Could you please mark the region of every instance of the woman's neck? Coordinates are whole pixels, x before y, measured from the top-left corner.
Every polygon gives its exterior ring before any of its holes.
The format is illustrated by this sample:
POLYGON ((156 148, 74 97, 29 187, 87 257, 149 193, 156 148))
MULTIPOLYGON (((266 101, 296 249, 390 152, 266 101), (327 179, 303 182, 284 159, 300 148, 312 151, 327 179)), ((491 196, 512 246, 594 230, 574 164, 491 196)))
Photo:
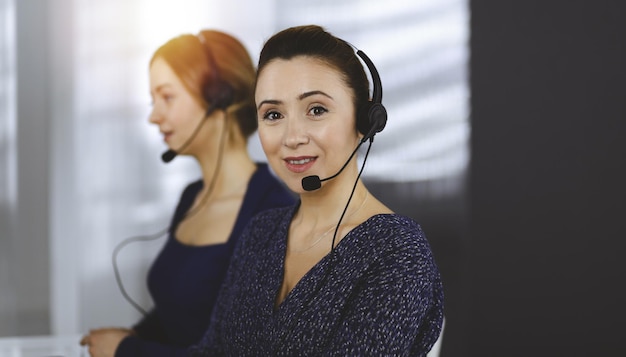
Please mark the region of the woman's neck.
POLYGON ((238 194, 244 193, 251 176, 256 170, 256 165, 252 160, 249 155, 246 148, 241 148, 225 147, 221 154, 222 156, 221 160, 215 152, 210 159, 198 160, 200 164, 203 178, 204 185, 202 194, 207 194, 210 187, 211 191, 211 199, 218 199, 227 197, 238 194))
MULTIPOLYGON (((323 185, 323 187, 313 192, 307 193, 300 195, 301 203, 297 213, 294 219, 294 223, 315 227, 325 226, 337 222, 341 216, 349 200, 354 181, 348 180, 343 180, 343 182, 337 181, 329 181, 323 185)), ((364 201, 368 193, 363 183, 359 180, 352 198, 346 211, 344 218, 354 212, 364 201)))

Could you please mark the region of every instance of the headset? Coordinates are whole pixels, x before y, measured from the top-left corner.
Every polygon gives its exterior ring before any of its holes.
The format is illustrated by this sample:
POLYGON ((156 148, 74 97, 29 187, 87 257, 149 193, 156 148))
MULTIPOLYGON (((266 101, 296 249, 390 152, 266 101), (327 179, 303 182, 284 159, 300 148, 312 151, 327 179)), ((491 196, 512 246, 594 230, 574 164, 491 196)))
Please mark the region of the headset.
POLYGON ((362 141, 372 140, 375 134, 382 131, 386 125, 387 119, 387 113, 386 109, 382 103, 382 83, 377 69, 369 57, 362 51, 357 49, 356 53, 363 61, 366 65, 370 73, 373 83, 372 100, 357 109, 357 128, 364 137, 362 141))
POLYGON ((210 71, 213 77, 212 80, 207 81, 203 90, 203 98, 216 109, 224 110, 233 103, 234 95, 234 90, 231 84, 222 78, 216 59, 202 31, 197 36, 204 50, 210 67, 210 71))
POLYGON ((387 112, 382 103, 382 83, 378 71, 372 61, 366 54, 349 43, 345 42, 356 50, 356 54, 361 58, 366 65, 371 75, 373 84, 372 99, 357 109, 356 119, 358 131, 364 135, 357 146, 342 167, 334 175, 321 179, 316 175, 307 176, 302 179, 302 186, 305 191, 313 191, 321 188, 321 183, 334 178, 341 173, 352 159, 362 144, 369 140, 367 151, 345 207, 336 227, 333 237, 331 248, 331 254, 334 253, 335 241, 338 230, 350 203, 365 166, 375 135, 383 130, 386 125, 387 119, 387 112))
MULTIPOLYGON (((372 99, 365 102, 366 103, 357 108, 356 119, 357 128, 360 133, 364 135, 357 146, 344 164, 338 172, 331 176, 321 179, 316 175, 305 176, 302 180, 302 186, 305 191, 313 191, 320 188, 322 182, 332 179, 339 175, 345 168, 354 156, 362 144, 369 140, 370 142, 370 148, 376 134, 382 131, 386 125, 387 119, 387 112, 382 103, 382 83, 377 69, 369 57, 362 51, 358 49, 350 43, 346 42, 350 46, 356 50, 356 54, 361 58, 366 65, 370 73, 372 80, 372 99)), ((367 159, 367 153, 364 158, 367 159)), ((367 152, 369 153, 369 147, 367 152)))

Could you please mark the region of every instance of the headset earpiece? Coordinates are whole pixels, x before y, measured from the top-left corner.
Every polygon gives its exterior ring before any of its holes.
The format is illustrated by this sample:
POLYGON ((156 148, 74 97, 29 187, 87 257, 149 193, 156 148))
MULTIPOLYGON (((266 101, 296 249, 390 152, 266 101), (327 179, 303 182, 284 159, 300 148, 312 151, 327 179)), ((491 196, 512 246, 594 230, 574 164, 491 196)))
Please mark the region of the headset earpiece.
POLYGON ((204 37, 203 33, 199 32, 198 37, 205 52, 208 60, 212 78, 213 79, 206 84, 203 93, 204 99, 210 104, 209 111, 216 109, 224 110, 233 103, 234 97, 234 90, 230 84, 222 78, 214 56, 204 37))
POLYGON ((213 80, 205 86, 203 93, 203 97, 209 104, 209 108, 213 109, 217 109, 224 110, 232 104, 233 100, 234 92, 230 84, 221 80, 217 71, 217 67, 213 67, 216 74, 213 80))
POLYGON ((362 141, 372 140, 375 134, 382 131, 386 125, 387 119, 387 112, 385 107, 380 103, 372 103, 369 107, 367 117, 369 120, 369 129, 364 135, 362 141))
POLYGON ((386 125, 387 119, 387 113, 386 109, 382 104, 382 85, 378 71, 368 56, 362 50, 357 50, 357 54, 365 63, 369 71, 372 78, 373 84, 372 100, 362 107, 358 109, 357 116, 357 128, 364 136, 363 141, 373 139, 375 134, 383 130, 386 125))

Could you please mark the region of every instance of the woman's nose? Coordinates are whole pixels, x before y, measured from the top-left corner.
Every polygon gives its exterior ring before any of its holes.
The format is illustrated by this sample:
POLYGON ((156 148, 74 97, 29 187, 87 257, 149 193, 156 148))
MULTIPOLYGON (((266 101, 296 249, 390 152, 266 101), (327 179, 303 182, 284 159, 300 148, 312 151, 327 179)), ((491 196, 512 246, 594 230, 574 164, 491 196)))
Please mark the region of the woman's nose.
POLYGON ((149 115, 149 122, 153 124, 159 124, 162 120, 162 115, 157 111, 156 107, 152 109, 149 115))
POLYGON ((310 139, 305 126, 301 123, 297 121, 288 121, 284 139, 284 145, 291 148, 295 148, 300 145, 308 143, 310 139))

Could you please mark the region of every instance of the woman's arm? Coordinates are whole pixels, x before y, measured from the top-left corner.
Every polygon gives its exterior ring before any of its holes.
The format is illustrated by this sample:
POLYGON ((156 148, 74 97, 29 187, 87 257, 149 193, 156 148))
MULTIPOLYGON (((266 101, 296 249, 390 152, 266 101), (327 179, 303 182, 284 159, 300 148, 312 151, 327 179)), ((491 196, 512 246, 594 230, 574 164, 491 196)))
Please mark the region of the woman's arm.
POLYGON ((115 357, 178 357, 187 356, 187 348, 176 346, 145 340, 133 335, 131 335, 123 339, 115 352, 115 357))
POLYGON ((138 337, 147 340, 151 340, 160 341, 165 340, 165 334, 154 309, 151 309, 149 313, 142 318, 139 322, 132 327, 132 329, 138 337))

